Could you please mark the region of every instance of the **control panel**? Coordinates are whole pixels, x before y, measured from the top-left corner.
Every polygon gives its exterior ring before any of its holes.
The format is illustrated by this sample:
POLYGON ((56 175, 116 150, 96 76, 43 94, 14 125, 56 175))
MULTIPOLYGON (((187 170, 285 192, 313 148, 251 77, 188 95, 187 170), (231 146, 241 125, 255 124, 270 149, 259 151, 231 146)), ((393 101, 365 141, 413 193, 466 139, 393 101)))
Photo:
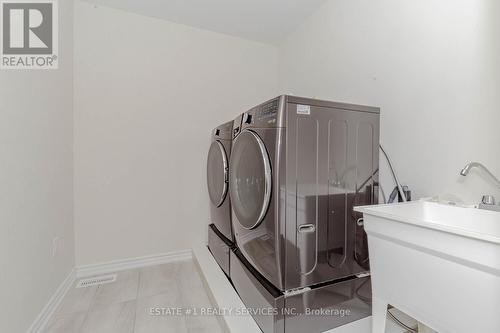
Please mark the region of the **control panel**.
POLYGON ((242 127, 276 127, 278 124, 278 117, 280 106, 280 99, 278 98, 254 108, 243 114, 242 127))
POLYGON ((278 111, 279 107, 279 99, 276 99, 262 106, 259 115, 259 119, 264 119, 272 117, 275 117, 278 111))
POLYGON ((229 122, 225 124, 224 124, 213 130, 213 136, 220 139, 231 139, 232 135, 233 122, 229 122))

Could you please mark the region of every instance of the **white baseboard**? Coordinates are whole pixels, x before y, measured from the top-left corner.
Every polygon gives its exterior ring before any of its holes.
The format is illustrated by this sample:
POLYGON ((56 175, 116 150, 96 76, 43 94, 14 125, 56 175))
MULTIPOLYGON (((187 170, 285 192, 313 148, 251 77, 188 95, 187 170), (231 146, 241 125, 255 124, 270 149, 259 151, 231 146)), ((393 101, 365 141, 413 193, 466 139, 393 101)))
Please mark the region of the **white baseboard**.
POLYGON ((75 281, 76 279, 76 270, 72 268, 72 270, 61 284, 37 317, 30 327, 26 332, 29 333, 42 333, 50 321, 54 313, 60 304, 66 294, 75 281))
POLYGON ((123 259, 103 263, 80 266, 76 267, 76 277, 80 278, 126 270, 162 264, 178 261, 193 259, 192 250, 183 250, 169 253, 135 258, 123 259))
POLYGON ((131 269, 168 263, 172 262, 192 259, 193 255, 191 250, 183 250, 170 253, 112 261, 104 263, 80 266, 73 269, 61 284, 37 317, 26 333, 42 333, 46 328, 57 308, 66 294, 77 278, 85 277, 104 274, 131 269))

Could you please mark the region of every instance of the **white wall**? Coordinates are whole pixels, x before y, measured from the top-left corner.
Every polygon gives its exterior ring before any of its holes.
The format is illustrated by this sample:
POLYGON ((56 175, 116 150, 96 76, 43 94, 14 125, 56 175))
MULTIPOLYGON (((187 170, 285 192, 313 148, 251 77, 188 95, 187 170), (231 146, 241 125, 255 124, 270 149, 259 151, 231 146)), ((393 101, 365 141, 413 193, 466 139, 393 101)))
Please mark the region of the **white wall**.
POLYGON ((73 191, 73 152, 73 115, 72 111, 73 81, 73 2, 59 0, 59 70, 18 70, 0 70, 0 296, 0 332, 25 332, 74 266, 73 191), (52 242, 54 237, 59 237, 57 255, 52 258, 52 242))
POLYGON ((77 1, 75 15, 75 201, 76 247, 77 264, 82 265, 118 259, 149 255, 189 248, 204 241, 209 214, 205 172, 206 155, 209 146, 210 129, 235 117, 238 113, 276 94, 277 80, 276 48, 270 46, 103 7, 95 7, 85 2, 77 1))
MULTIPOLYGON (((482 193, 500 194, 475 172, 467 179, 458 176, 459 171, 470 159, 484 162, 495 174, 500 175, 500 156, 497 152, 500 142, 500 97, 498 93, 500 74, 498 62, 500 51, 499 6, 495 1, 447 0, 442 1, 378 0, 330 0, 284 41, 279 47, 280 89, 294 94, 377 106, 381 107, 381 141, 390 154, 402 181, 411 186, 416 197, 450 193, 470 202, 478 202, 482 193)), ((385 165, 385 160, 381 159, 382 171, 382 186, 389 193, 393 184, 385 165)))
MULTIPOLYGON (((398 0, 330 0, 276 48, 236 38, 78 1, 76 6, 75 85, 75 216, 77 264, 81 265, 185 249, 204 241, 208 211, 208 201, 205 186, 205 158, 209 142, 209 129, 263 100, 283 92, 319 98, 378 106, 382 107, 381 124, 381 140, 391 155, 403 182, 411 186, 415 198, 450 192, 468 202, 477 201, 482 193, 500 194, 476 172, 467 178, 458 177, 458 171, 470 160, 482 161, 500 176, 500 156, 494 153, 500 138, 497 126, 500 122, 498 87, 500 83, 498 5, 493 1, 446 0, 442 2, 398 0)), ((388 193, 393 185, 382 158, 382 186, 388 193)))

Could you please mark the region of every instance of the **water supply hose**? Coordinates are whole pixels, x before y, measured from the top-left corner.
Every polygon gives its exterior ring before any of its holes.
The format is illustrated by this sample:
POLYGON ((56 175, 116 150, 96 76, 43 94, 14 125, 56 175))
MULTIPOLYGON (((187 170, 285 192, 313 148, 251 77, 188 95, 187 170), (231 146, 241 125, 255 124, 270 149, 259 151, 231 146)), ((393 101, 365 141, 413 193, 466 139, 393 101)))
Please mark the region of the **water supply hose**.
POLYGON ((386 158, 387 161, 393 176, 393 178, 395 182, 398 189, 400 195, 403 201, 403 202, 407 202, 407 199, 405 194, 399 181, 394 168, 390 159, 388 155, 385 150, 381 144, 379 144, 380 149, 383 153, 386 158))
POLYGON ((410 327, 402 322, 393 314, 388 310, 387 312, 392 320, 401 327, 407 330, 412 333, 418 333, 418 329, 415 329, 410 327))

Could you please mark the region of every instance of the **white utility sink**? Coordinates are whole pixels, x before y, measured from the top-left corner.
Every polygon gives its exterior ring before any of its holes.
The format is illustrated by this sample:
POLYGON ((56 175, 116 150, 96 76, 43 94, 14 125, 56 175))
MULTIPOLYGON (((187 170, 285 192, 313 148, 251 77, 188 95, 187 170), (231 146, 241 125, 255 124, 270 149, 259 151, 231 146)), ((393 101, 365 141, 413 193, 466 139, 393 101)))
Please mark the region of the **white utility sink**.
POLYGON ((373 333, 384 333, 387 304, 392 305, 440 333, 500 332, 500 213, 472 208, 465 208, 428 201, 418 201, 400 204, 356 207, 355 210, 364 214, 364 223, 369 245, 373 295, 373 333))

